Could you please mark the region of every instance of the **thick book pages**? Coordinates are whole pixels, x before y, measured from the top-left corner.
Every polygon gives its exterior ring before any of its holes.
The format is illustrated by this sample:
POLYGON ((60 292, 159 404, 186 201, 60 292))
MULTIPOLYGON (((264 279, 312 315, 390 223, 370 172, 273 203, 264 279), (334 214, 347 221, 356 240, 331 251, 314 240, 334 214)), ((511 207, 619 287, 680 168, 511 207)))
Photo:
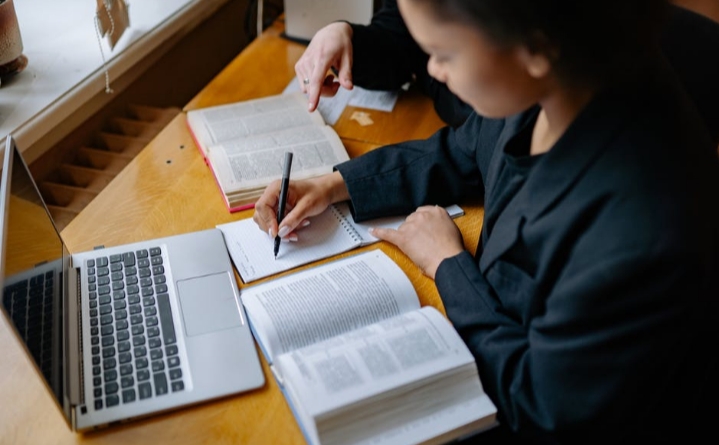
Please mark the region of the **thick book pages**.
MULTIPOLYGON (((273 247, 274 239, 260 229, 252 219, 248 219, 217 225, 222 232, 230 255, 243 281, 247 283, 306 264, 379 241, 368 232, 371 227, 398 228, 404 220, 405 216, 376 219, 357 224, 352 217, 347 203, 339 203, 331 206, 323 213, 310 219, 310 225, 298 230, 299 242, 282 243, 278 257, 274 258, 273 247)), ((453 218, 462 215, 464 210, 454 205, 446 208, 448 212, 453 218)))
POLYGON ((457 333, 443 315, 431 307, 420 308, 417 295, 407 277, 393 261, 378 249, 300 272, 244 290, 242 298, 252 329, 277 381, 309 443, 321 445, 353 443, 392 444, 439 443, 492 427, 496 424, 496 408, 483 390, 473 357, 457 333))
POLYGON ((197 146, 214 176, 229 210, 236 211, 252 205, 270 182, 281 177, 284 152, 291 151, 295 154, 292 168, 292 179, 308 178, 331 172, 334 165, 346 161, 349 157, 339 137, 331 127, 327 126, 318 112, 309 113, 306 108, 306 98, 300 94, 282 95, 187 111, 187 122, 197 146))

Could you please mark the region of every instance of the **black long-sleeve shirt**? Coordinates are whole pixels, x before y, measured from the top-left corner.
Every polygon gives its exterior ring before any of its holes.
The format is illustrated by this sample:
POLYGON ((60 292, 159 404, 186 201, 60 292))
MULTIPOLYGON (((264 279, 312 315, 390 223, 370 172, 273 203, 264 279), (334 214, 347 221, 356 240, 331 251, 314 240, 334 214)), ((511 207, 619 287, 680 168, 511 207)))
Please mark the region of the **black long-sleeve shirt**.
POLYGON ((661 55, 639 81, 600 93, 581 113, 551 150, 535 158, 528 155, 531 130, 539 110, 535 108, 506 119, 485 119, 473 113, 458 129, 444 128, 429 139, 384 147, 337 166, 347 185, 357 220, 411 212, 419 205, 463 203, 468 199, 484 199, 485 217, 476 257, 465 252, 440 263, 435 281, 447 313, 476 358, 484 388, 498 407, 503 428, 513 433, 513 439, 547 443, 658 443, 686 439, 712 422, 717 391, 719 336, 719 165, 715 146, 696 108, 661 55))

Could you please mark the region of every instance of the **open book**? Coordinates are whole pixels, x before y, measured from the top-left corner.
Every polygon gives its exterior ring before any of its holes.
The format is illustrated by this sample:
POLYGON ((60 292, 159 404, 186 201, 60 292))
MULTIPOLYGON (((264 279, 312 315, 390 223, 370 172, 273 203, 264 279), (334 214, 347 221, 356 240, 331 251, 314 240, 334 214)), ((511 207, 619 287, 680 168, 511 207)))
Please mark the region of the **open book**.
POLYGON ((391 444, 440 443, 486 429, 496 425, 496 408, 483 390, 474 358, 448 320, 433 307, 420 308, 418 297, 409 279, 389 257, 379 250, 373 250, 293 274, 243 290, 242 299, 255 337, 308 442, 317 445, 353 443, 391 444))
POLYGON ((286 151, 293 151, 292 179, 303 179, 331 172, 334 165, 350 159, 336 131, 326 124, 319 113, 307 111, 306 98, 302 93, 288 94, 187 111, 187 124, 199 149, 213 173, 228 208, 231 212, 251 207, 270 182, 281 177, 283 156, 286 151))
MULTIPOLYGON (((217 225, 224 235, 225 243, 235 266, 243 281, 247 283, 306 264, 363 246, 377 242, 376 238, 369 233, 369 229, 373 227, 398 228, 405 219, 405 216, 382 218, 356 224, 346 202, 331 205, 325 212, 310 219, 310 225, 298 230, 299 242, 282 243, 279 254, 275 259, 273 251, 273 239, 266 233, 260 230, 254 221, 250 218, 228 223, 217 225)), ((454 205, 446 208, 451 217, 456 217, 465 214, 460 207, 454 205)))

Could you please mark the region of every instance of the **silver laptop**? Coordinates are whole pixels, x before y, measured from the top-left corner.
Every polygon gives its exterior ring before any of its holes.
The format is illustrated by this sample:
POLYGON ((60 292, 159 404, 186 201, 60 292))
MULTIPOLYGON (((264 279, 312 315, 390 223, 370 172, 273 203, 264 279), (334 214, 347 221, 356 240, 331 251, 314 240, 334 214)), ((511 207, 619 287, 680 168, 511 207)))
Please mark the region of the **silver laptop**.
POLYGON ((261 387, 265 381, 221 232, 215 229, 78 253, 69 253, 12 138, 7 136, 0 187, 1 232, 0 281, 3 315, 10 321, 73 430, 87 430, 261 387))

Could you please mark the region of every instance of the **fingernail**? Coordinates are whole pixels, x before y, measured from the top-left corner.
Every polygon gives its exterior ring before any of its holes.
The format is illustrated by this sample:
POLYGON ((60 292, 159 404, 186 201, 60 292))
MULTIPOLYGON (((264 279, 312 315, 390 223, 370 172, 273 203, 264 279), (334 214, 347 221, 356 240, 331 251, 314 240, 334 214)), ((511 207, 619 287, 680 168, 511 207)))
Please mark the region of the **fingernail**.
POLYGON ((308 105, 308 111, 310 111, 310 113, 313 109, 314 104, 311 101, 308 105))
POLYGON ((306 227, 310 225, 310 220, 306 220, 304 221, 303 221, 301 226, 304 227, 306 227))
POLYGON ((268 229, 268 234, 270 238, 274 238, 276 236, 273 233, 272 227, 268 229))
POLYGON ((290 232, 290 228, 288 226, 284 226, 280 228, 278 234, 281 238, 283 238, 290 232))
POLYGON ((298 240, 298 236, 296 235, 292 235, 288 238, 290 242, 297 242, 298 240))

